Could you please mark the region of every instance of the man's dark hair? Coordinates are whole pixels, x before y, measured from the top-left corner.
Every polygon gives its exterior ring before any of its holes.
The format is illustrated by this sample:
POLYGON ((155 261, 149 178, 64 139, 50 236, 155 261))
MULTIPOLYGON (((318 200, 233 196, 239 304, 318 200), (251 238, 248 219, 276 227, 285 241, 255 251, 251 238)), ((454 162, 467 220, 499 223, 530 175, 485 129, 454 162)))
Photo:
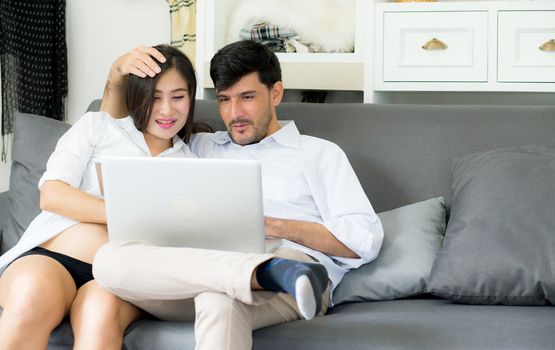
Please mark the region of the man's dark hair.
POLYGON ((252 40, 244 40, 229 44, 219 50, 211 60, 210 69, 210 75, 217 90, 224 90, 232 86, 240 80, 244 76, 254 72, 258 73, 260 81, 271 89, 275 83, 282 80, 280 64, 278 59, 275 53, 262 44, 252 40))
POLYGON ((167 60, 163 63, 158 63, 162 71, 154 77, 148 77, 142 78, 132 74, 128 77, 126 93, 126 105, 137 129, 142 132, 146 129, 150 118, 155 94, 156 85, 162 75, 170 69, 174 67, 187 83, 190 106, 186 124, 177 134, 181 138, 187 143, 193 131, 196 89, 197 83, 194 69, 190 60, 179 50, 168 45, 158 45, 153 47, 158 50, 167 60))

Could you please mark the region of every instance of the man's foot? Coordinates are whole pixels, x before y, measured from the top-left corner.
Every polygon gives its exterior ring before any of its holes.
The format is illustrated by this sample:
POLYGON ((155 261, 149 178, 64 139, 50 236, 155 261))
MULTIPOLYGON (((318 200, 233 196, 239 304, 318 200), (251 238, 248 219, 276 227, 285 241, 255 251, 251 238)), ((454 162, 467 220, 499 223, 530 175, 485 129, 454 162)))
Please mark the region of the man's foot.
POLYGON ((279 292, 286 292, 294 297, 300 312, 303 317, 308 320, 313 318, 320 313, 322 306, 322 296, 328 284, 328 275, 325 267, 320 264, 314 263, 307 263, 288 259, 274 258, 260 265, 257 270, 256 275, 257 281, 264 289, 279 292))

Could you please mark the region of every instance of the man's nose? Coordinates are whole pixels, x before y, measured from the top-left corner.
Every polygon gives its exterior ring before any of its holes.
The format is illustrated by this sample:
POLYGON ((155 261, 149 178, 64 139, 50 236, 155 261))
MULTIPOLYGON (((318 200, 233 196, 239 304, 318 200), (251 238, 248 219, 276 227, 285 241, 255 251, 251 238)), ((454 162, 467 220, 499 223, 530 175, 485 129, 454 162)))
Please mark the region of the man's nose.
POLYGON ((239 118, 242 114, 242 110, 240 102, 238 99, 231 99, 230 103, 231 113, 232 118, 235 119, 239 118))

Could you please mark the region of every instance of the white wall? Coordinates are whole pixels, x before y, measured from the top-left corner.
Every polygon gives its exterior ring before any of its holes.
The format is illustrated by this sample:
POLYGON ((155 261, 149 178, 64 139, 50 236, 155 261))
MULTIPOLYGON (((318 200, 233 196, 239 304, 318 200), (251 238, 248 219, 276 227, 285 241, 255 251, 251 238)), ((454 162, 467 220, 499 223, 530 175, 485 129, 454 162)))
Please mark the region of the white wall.
POLYGON ((66 12, 66 30, 68 49, 68 64, 69 89, 67 103, 67 119, 71 124, 84 113, 88 105, 93 99, 101 98, 108 72, 113 61, 124 53, 140 45, 153 45, 170 41, 170 27, 169 6, 167 2, 162 0, 98 0, 92 1, 68 0, 66 12))
MULTIPOLYGON (((96 0, 92 1, 74 0, 67 0, 66 11, 66 37, 68 49, 68 97, 66 103, 66 118, 68 122, 73 123, 83 114, 90 102, 94 99, 101 98, 109 68, 114 60, 124 53, 140 45, 155 45, 161 43, 169 43, 171 30, 168 3, 163 0, 96 0)), ((7 190, 9 186, 9 177, 10 163, 8 159, 8 163, 0 163, 0 192, 7 190)))

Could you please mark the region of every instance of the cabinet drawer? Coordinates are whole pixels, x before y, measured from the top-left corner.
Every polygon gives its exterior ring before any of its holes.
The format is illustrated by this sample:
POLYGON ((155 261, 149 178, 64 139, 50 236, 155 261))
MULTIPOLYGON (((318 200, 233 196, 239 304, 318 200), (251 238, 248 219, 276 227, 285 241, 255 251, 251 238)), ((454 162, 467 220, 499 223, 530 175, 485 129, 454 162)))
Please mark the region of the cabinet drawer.
POLYGON ((498 82, 542 82, 551 83, 555 82, 555 35, 555 11, 499 11, 498 16, 498 82), (549 40, 554 40, 550 45, 549 40))
POLYGON ((488 40, 488 11, 443 11, 441 12, 384 12, 384 44, 383 71, 384 81, 415 82, 487 82, 488 40))

